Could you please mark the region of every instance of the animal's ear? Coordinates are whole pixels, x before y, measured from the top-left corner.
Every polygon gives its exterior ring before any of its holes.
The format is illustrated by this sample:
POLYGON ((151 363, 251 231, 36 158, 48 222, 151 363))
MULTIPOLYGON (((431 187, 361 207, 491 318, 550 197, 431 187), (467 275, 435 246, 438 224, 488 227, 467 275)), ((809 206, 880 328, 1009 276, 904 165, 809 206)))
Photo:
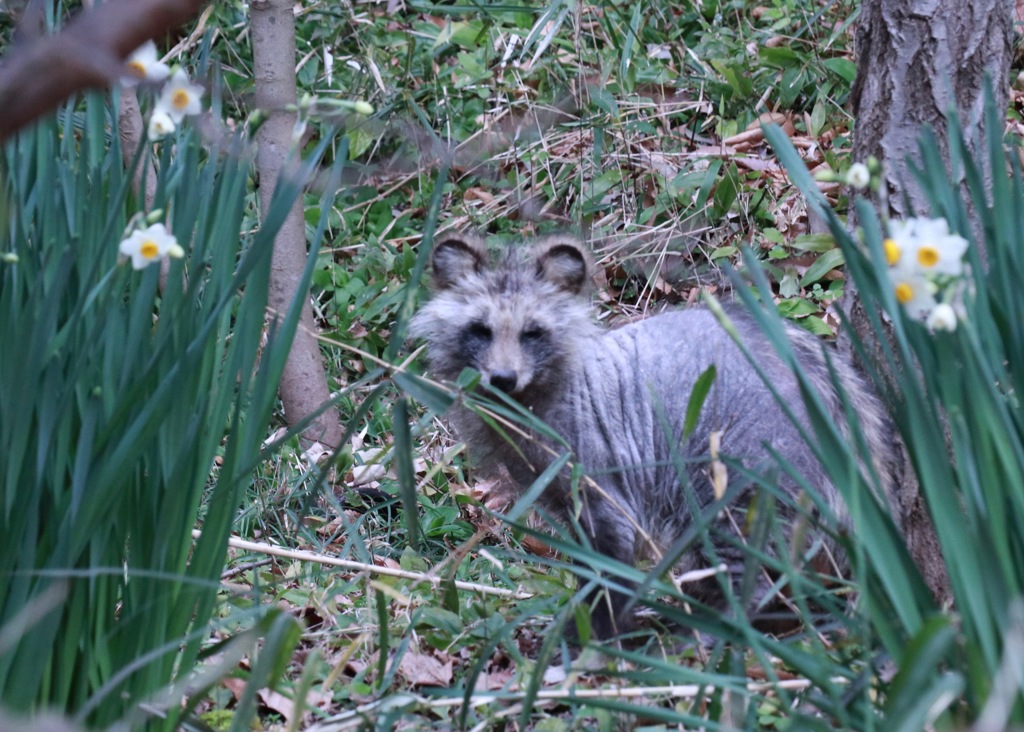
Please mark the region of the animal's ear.
POLYGON ((590 269, 590 257, 581 243, 577 240, 570 237, 552 237, 545 240, 537 247, 536 264, 538 276, 573 294, 580 294, 586 285, 590 269))
POLYGON ((432 258, 432 277, 435 288, 443 290, 457 285, 470 275, 483 271, 487 264, 487 254, 485 245, 473 236, 455 235, 435 241, 433 245, 432 258))

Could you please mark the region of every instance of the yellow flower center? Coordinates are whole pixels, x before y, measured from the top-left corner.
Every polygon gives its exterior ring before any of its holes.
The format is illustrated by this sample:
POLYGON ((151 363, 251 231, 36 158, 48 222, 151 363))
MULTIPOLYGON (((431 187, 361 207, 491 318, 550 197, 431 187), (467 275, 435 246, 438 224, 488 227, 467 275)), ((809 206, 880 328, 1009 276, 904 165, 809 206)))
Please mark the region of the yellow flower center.
POLYGON ((180 110, 188 106, 190 99, 189 93, 183 89, 178 89, 173 94, 171 98, 171 103, 175 109, 180 110))
POLYGON ((891 266, 895 265, 899 261, 901 254, 901 250, 896 241, 890 238, 885 240, 883 242, 887 263, 891 266))
POLYGON ((140 79, 146 79, 146 68, 144 64, 136 59, 127 63, 127 69, 132 75, 140 79))
POLYGON ((147 259, 155 259, 159 254, 159 247, 157 243, 152 240, 146 240, 142 242, 139 250, 141 255, 147 259))
POLYGON ((924 245, 918 249, 918 260, 921 266, 928 268, 933 267, 940 261, 940 255, 938 251, 934 246, 924 245))
POLYGON ((900 304, 905 304, 911 301, 914 293, 911 285, 905 282, 896 283, 895 290, 896 298, 900 304))

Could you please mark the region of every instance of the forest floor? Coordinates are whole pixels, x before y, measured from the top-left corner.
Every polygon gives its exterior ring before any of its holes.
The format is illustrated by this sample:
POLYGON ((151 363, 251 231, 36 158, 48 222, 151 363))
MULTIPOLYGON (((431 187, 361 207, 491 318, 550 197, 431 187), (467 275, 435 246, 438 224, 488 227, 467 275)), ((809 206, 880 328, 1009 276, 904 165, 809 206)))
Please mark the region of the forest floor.
MULTIPOLYGON (((417 353, 395 326, 427 291, 418 281, 417 252, 424 229, 478 232, 500 243, 551 232, 572 232, 588 241, 598 262, 596 303, 601 321, 614 325, 669 306, 693 305, 705 291, 726 298, 731 285, 722 265, 736 266, 746 247, 769 274, 780 313, 826 339, 837 329, 835 305, 844 292, 842 256, 819 222, 809 220, 803 200, 763 137, 762 124, 780 125, 814 174, 848 170, 853 122, 846 106, 857 64, 852 52, 857 3, 774 0, 770 3, 576 3, 556 0, 545 6, 303 3, 299 17, 300 84, 318 98, 365 99, 378 110, 371 118, 350 117, 332 150, 351 159, 345 184, 334 198, 309 194, 306 220, 315 222, 324 204, 333 208, 313 284, 323 349, 349 439, 334 462, 325 499, 306 453, 293 441, 264 472, 238 522, 238 540, 275 546, 277 554, 239 543, 224 578, 225 617, 258 604, 287 607, 305 623, 303 639, 280 689, 260 693, 266 728, 569 729, 677 728, 682 725, 788 728, 806 683, 777 658, 714 652, 690 631, 666 629, 654 617, 614 658, 587 651, 571 667, 568 647, 556 643, 573 620, 573 572, 534 533, 509 528, 488 513, 489 490, 464 466, 465 450, 434 412, 406 399, 392 378, 417 353), (402 507, 394 419, 407 414, 416 457, 410 463, 419 503, 419 541, 412 542, 402 507), (711 673, 729 674, 731 687, 714 683, 711 673)), ((250 91, 251 59, 240 8, 225 2, 207 18, 227 83, 226 99, 243 100, 250 91)), ((804 632, 791 645, 829 654, 834 663, 856 666, 860 650, 804 632)), ((203 705, 208 723, 232 705, 244 683, 244 666, 203 705)), ((309 146, 330 133, 336 119, 310 113, 305 130, 309 146)), ((847 190, 837 182, 820 185, 840 213, 848 207, 847 190)), ((1020 127, 1019 98, 1008 111, 1008 125, 1020 127)))

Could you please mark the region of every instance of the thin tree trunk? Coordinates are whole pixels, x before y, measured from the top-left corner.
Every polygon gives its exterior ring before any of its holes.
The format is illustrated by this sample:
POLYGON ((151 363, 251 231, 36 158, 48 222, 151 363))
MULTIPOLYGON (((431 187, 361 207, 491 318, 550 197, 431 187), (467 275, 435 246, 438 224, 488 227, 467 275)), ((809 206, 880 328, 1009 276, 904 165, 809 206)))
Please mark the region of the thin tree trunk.
MULTIPOLYGON (((122 157, 126 168, 133 163, 134 156, 146 133, 145 124, 142 118, 136 90, 130 87, 123 87, 121 91, 120 105, 118 115, 118 129, 121 143, 122 157)), ((155 169, 149 156, 144 154, 139 166, 133 172, 133 189, 137 197, 143 204, 147 212, 151 210, 155 197, 157 182, 155 169)))
MULTIPOLYGON (((893 216, 928 215, 929 209, 921 189, 909 169, 907 159, 919 160, 918 141, 924 125, 930 125, 936 132, 949 171, 946 115, 954 108, 977 160, 985 160, 982 124, 986 75, 990 77, 998 108, 1005 108, 1008 97, 1008 75, 1012 49, 1013 0, 862 0, 857 36, 858 74, 850 98, 856 124, 853 145, 854 160, 865 161, 872 155, 884 163, 884 179, 893 216)), ((949 602, 951 594, 941 550, 909 460, 904 459, 900 499, 908 546, 930 588, 941 602, 949 602)), ((848 309, 854 327, 868 347, 874 342, 867 316, 853 292, 848 309)), ((981 229, 961 178, 960 183, 971 219, 973 239, 982 245, 981 229)), ((879 344, 875 343, 874 362, 885 363, 879 344)))
MULTIPOLYGON (((270 115, 257 134, 261 209, 267 211, 281 171, 289 157, 296 114, 284 108, 297 102, 295 69, 296 53, 293 2, 289 0, 253 0, 250 4, 256 106, 270 115)), ((295 338, 284 372, 280 389, 286 420, 293 425, 317 410, 330 398, 311 307, 306 296, 295 338)), ((302 199, 296 201, 277 236, 273 258, 270 288, 270 306, 279 313, 285 312, 293 298, 308 257, 302 199)), ((304 433, 305 437, 337 448, 342 432, 336 410, 330 408, 314 420, 304 433)))

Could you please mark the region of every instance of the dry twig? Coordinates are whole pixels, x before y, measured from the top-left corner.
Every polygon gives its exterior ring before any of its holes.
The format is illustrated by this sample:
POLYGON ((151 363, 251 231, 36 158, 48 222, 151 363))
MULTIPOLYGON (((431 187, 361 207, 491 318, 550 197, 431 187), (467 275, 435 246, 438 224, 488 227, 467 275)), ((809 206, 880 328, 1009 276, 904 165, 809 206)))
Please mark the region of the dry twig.
MULTIPOLYGON (((346 560, 305 550, 295 550, 264 543, 248 541, 231 537, 228 544, 232 548, 302 561, 316 562, 325 565, 336 566, 355 571, 421 581, 436 585, 443 583, 445 578, 437 575, 409 571, 346 560)), ((455 580, 455 588, 462 590, 521 599, 530 599, 532 593, 455 580)), ((201 534, 199 530, 193 530, 193 538, 198 539, 201 534)))

